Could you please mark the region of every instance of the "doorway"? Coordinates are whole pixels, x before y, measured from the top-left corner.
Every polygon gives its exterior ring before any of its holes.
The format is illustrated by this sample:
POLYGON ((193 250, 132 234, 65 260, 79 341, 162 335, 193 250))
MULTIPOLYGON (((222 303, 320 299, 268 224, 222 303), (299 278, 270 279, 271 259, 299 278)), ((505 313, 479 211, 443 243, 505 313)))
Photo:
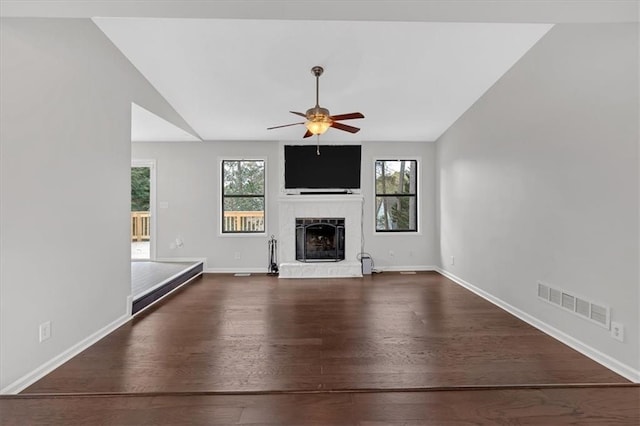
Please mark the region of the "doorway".
POLYGON ((151 160, 132 160, 131 169, 131 216, 130 220, 131 250, 131 260, 153 260, 155 257, 155 246, 154 242, 155 228, 154 208, 155 204, 155 161, 151 160))

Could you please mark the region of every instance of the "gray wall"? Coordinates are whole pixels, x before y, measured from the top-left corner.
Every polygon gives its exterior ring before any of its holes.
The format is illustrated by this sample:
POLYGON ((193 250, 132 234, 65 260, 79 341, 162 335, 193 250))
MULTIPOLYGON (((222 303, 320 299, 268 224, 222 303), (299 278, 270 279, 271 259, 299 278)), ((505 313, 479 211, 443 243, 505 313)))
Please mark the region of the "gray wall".
MULTIPOLYGON (((156 159, 157 189, 157 257, 161 259, 206 258, 206 270, 220 272, 267 271, 267 238, 273 233, 278 239, 278 199, 282 194, 282 142, 230 142, 208 141, 189 143, 133 143, 132 154, 134 159, 156 159), (267 159, 267 235, 220 236, 220 162, 221 158, 267 159), (178 237, 184 244, 180 248, 174 244, 178 237), (239 251, 240 259, 234 257, 239 251)), ((423 269, 433 267, 438 262, 435 220, 435 143, 391 143, 364 142, 362 146, 362 193, 364 197, 364 228, 365 251, 371 254, 378 269, 423 269), (404 158, 420 158, 420 234, 375 236, 373 218, 373 160, 378 159, 399 159, 404 158)))
POLYGON ((440 223, 442 265, 445 270, 589 347, 603 359, 609 357, 638 373, 640 362, 639 274, 638 100, 638 26, 633 24, 558 24, 460 119, 438 140, 440 223), (537 299, 535 283, 539 280, 612 308, 612 319, 626 325, 626 339, 624 344, 612 339, 607 330, 537 299), (450 257, 455 255, 455 264, 451 266, 450 257))
POLYGON ((105 327, 126 316, 126 300, 130 292, 129 216, 130 202, 130 107, 132 100, 180 126, 184 123, 175 112, 88 19, 18 19, 1 19, 0 31, 0 143, 0 389, 24 379, 39 368, 105 327), (38 326, 45 321, 52 322, 52 337, 43 343, 38 343, 38 326))
POLYGON ((220 234, 220 191, 221 179, 220 160, 225 159, 266 159, 267 177, 267 196, 277 191, 278 156, 275 142, 234 142, 227 143, 210 142, 142 143, 132 143, 132 159, 152 159, 156 161, 157 195, 156 225, 157 233, 155 237, 157 259, 184 259, 205 258, 207 270, 221 272, 266 271, 268 262, 267 243, 268 237, 278 229, 276 200, 268 196, 266 200, 266 222, 267 234, 232 236, 220 234), (182 242, 181 247, 174 244, 178 237, 182 242), (236 252, 240 252, 240 259, 235 259, 236 252))

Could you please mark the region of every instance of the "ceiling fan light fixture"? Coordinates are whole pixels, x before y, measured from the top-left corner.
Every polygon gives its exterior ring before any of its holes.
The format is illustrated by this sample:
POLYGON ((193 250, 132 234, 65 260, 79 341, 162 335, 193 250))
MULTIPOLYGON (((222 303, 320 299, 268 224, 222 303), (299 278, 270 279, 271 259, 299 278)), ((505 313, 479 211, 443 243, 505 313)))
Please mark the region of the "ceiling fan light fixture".
POLYGON ((327 117, 320 117, 318 118, 314 118, 305 122, 305 126, 308 130, 308 131, 314 135, 319 135, 323 134, 331 127, 332 121, 327 117))

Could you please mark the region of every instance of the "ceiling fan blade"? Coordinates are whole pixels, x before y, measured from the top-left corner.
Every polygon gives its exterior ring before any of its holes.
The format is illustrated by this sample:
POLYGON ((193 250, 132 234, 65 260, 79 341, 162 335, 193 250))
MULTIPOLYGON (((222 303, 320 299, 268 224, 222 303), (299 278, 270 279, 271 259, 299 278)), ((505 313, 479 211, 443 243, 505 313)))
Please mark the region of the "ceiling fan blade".
POLYGON ((293 111, 289 111, 289 112, 300 116, 306 118, 306 114, 299 112, 293 111))
POLYGON ((331 119, 335 121, 347 120, 354 119, 358 119, 365 118, 363 114, 359 112, 355 112, 351 113, 343 114, 331 116, 331 119))
POLYGON ((356 127, 351 126, 340 123, 334 121, 331 125, 331 127, 348 132, 353 133, 357 133, 360 129, 356 127))
POLYGON ((297 125, 304 124, 304 122, 299 122, 301 123, 295 123, 284 125, 276 126, 267 128, 267 130, 275 129, 280 128, 292 126, 297 125))
POLYGON ((303 138, 307 138, 312 136, 313 135, 308 129, 305 134, 304 133, 303 138))

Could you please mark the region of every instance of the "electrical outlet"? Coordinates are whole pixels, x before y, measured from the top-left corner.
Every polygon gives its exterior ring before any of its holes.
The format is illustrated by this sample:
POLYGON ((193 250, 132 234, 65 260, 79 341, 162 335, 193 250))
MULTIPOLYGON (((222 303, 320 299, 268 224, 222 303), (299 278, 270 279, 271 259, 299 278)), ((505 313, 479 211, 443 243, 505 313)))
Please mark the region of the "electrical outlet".
POLYGON ((238 260, 241 259, 241 252, 235 252, 234 255, 234 259, 238 260))
POLYGON ((450 259, 450 264, 453 265, 455 264, 455 260, 454 256, 451 256, 450 259))
POLYGON ((389 253, 390 257, 394 257, 395 256, 395 252, 392 250, 390 250, 389 253))
POLYGON ((611 325, 611 335, 613 338, 622 342, 624 341, 624 325, 620 323, 614 322, 612 320, 611 325))
POLYGON ((52 322, 48 321, 39 325, 39 342, 43 342, 51 337, 51 323, 52 322))

